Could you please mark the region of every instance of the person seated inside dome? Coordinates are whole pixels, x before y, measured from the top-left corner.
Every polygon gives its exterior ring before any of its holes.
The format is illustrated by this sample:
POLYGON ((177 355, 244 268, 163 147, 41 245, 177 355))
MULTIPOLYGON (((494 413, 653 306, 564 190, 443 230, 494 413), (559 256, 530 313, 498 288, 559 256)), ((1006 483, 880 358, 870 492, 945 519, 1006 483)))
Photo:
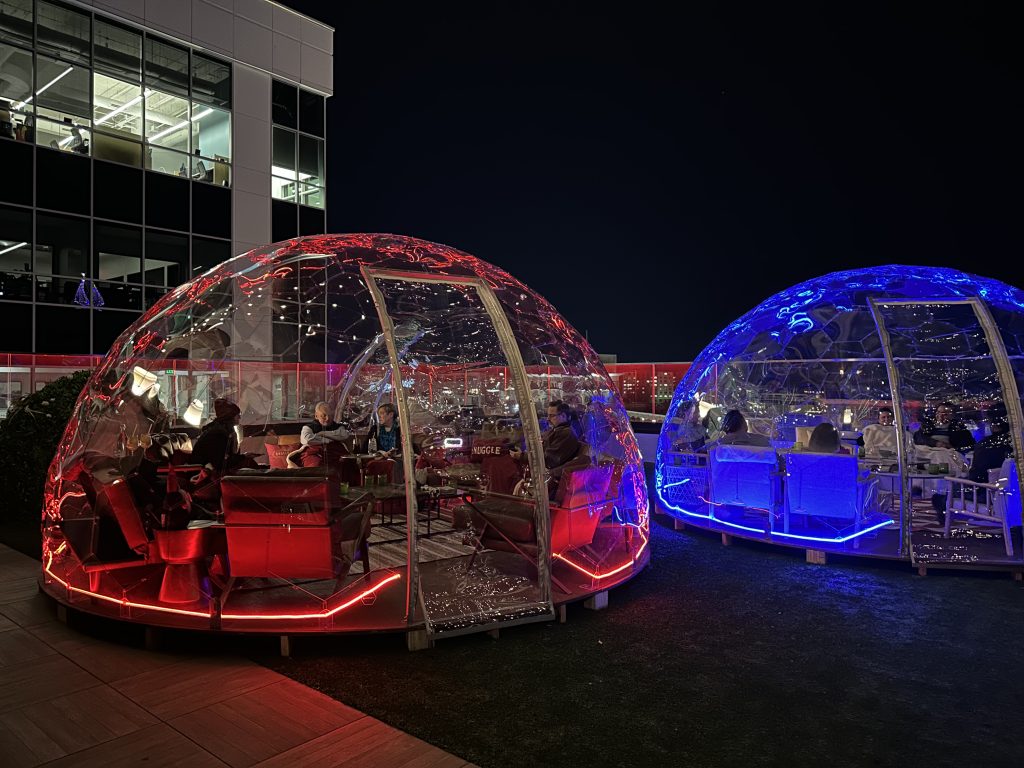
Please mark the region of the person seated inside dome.
POLYGON ((316 404, 314 411, 314 421, 302 427, 300 438, 300 442, 303 446, 323 444, 346 439, 349 435, 349 431, 331 417, 329 404, 323 400, 316 404))
POLYGON ((974 449, 968 477, 972 481, 982 483, 989 483, 988 470, 1001 468, 1004 461, 1013 455, 1013 447, 1008 422, 1005 417, 993 418, 990 424, 991 434, 978 442, 974 449))
POLYGON ((850 451, 841 445, 840 436, 835 427, 831 423, 823 422, 817 425, 812 432, 808 444, 808 452, 835 454, 844 454, 849 455, 850 451))
POLYGON ((960 420, 954 418, 955 408, 953 404, 947 401, 941 403, 936 407, 933 418, 923 420, 921 428, 914 435, 914 444, 935 448, 951 448, 962 452, 970 449, 976 441, 960 420))
POLYGON ((393 456, 400 453, 402 449, 400 429, 397 423, 397 408, 391 403, 384 403, 377 408, 377 423, 372 426, 367 436, 364 446, 364 452, 368 454, 381 453, 387 456, 393 456))
POLYGON ((883 406, 879 410, 877 423, 864 426, 862 438, 865 457, 869 459, 888 458, 893 458, 897 456, 898 446, 898 437, 894 420, 894 412, 891 407, 883 406))
MULTIPOLYGON (((582 445, 572 427, 573 413, 571 406, 560 400, 554 400, 547 405, 547 417, 548 429, 542 436, 545 466, 549 473, 549 497, 554 497, 564 470, 580 455, 582 445)), ((525 458, 522 450, 517 446, 510 449, 511 456, 518 462, 522 462, 525 458)))
POLYGON ((743 445, 759 447, 770 447, 770 441, 768 437, 749 431, 746 419, 739 410, 734 409, 727 412, 721 422, 721 435, 705 447, 709 449, 718 445, 743 445))
POLYGON ((222 473, 231 457, 237 456, 237 438, 234 428, 240 419, 240 410, 238 406, 226 399, 219 398, 214 401, 215 418, 203 427, 198 437, 193 443, 191 458, 192 463, 208 467, 217 473, 222 473))

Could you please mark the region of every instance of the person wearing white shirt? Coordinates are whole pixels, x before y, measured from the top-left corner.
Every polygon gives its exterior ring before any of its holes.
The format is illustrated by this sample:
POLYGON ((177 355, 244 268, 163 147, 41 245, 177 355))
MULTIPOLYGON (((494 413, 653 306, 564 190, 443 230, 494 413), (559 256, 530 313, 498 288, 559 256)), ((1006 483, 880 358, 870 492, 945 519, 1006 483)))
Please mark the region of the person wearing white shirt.
POLYGON ((895 459, 898 449, 897 431, 894 422, 894 413, 891 407, 883 407, 879 411, 877 424, 871 424, 864 427, 863 432, 864 453, 866 458, 890 458, 895 459))

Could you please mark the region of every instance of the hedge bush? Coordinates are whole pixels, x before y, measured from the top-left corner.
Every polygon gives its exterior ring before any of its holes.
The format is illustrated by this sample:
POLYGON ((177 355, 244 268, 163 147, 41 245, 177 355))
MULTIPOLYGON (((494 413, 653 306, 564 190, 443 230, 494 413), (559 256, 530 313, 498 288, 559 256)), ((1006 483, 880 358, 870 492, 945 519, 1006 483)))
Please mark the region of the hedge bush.
POLYGON ((0 486, 3 490, 3 510, 1 514, 5 542, 18 549, 25 550, 20 544, 26 530, 35 529, 35 538, 39 537, 43 493, 47 472, 79 396, 89 377, 91 371, 83 370, 53 381, 38 391, 22 398, 9 409, 7 416, 0 424, 0 486))

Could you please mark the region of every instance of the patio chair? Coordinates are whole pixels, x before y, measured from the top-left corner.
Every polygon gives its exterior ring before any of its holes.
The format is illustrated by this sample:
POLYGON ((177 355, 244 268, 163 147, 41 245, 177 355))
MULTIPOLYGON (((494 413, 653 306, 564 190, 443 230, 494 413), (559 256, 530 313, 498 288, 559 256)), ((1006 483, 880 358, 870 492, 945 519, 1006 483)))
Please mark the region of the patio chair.
POLYGON ((775 448, 739 445, 720 445, 712 448, 709 453, 710 496, 709 500, 713 506, 737 506, 765 513, 770 517, 774 514, 779 496, 780 475, 778 471, 778 460, 775 448))
POLYGON ((148 533, 131 488, 123 478, 118 477, 111 482, 94 482, 89 485, 95 495, 94 514, 69 516, 62 521, 61 526, 67 541, 89 577, 90 589, 97 590, 102 573, 111 571, 161 563, 163 558, 148 533))
POLYGON ((868 473, 861 471, 857 457, 852 455, 799 452, 785 453, 785 485, 784 532, 789 533, 793 517, 799 515, 809 518, 825 519, 831 524, 844 527, 853 526, 855 531, 860 529, 867 513, 876 503, 875 482, 868 473))
POLYGON ((368 493, 343 507, 336 482, 327 477, 308 475, 241 475, 224 477, 221 484, 230 580, 224 591, 229 592, 234 579, 240 577, 337 579, 344 579, 355 557, 361 555, 365 572, 370 570, 366 544, 373 503, 368 493))
MULTIPOLYGON (((550 507, 551 521, 551 554, 555 555, 570 549, 588 545, 592 542, 600 520, 613 508, 615 502, 607 498, 614 466, 610 465, 580 467, 563 473, 554 502, 550 507)), ((536 565, 539 550, 534 519, 534 507, 531 499, 491 498, 485 497, 466 501, 479 532, 477 541, 482 548, 517 553, 536 565)), ((552 581, 563 593, 571 592, 552 575, 552 581)), ((471 568, 476 556, 475 552, 466 569, 471 568)))
POLYGON ((1014 459, 1006 459, 998 473, 998 477, 995 482, 985 483, 977 482, 964 478, 946 476, 947 490, 944 537, 950 536, 953 515, 996 525, 1002 529, 1006 555, 1012 558, 1014 551, 1011 528, 1020 526, 1022 517, 1019 482, 1014 459))

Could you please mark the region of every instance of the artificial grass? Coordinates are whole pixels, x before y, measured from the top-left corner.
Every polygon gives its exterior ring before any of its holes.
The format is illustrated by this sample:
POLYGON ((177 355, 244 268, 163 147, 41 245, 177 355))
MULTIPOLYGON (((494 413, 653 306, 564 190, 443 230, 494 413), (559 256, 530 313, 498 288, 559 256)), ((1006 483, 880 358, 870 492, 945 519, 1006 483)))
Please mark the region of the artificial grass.
POLYGON ((1024 689, 1019 682, 1023 663, 1024 593, 1006 574, 939 573, 920 579, 907 564, 866 563, 814 566, 803 563, 802 552, 741 543, 726 549, 715 536, 679 532, 653 525, 653 566, 630 583, 611 592, 609 609, 596 613, 571 605, 568 622, 510 628, 496 641, 482 635, 441 640, 432 651, 408 653, 400 636, 296 638, 290 659, 257 653, 258 660, 286 675, 486 768, 527 765, 694 765, 703 766, 808 765, 1020 765, 1024 759, 1024 689))
MULTIPOLYGON (((609 609, 596 613, 570 605, 568 624, 547 623, 507 629, 497 641, 478 635, 440 641, 433 650, 409 654, 402 635, 295 637, 289 660, 275 655, 270 639, 168 632, 171 649, 244 653, 282 673, 486 768, 538 765, 857 766, 1024 765, 1024 687, 1019 683, 1024 662, 1024 592, 1004 574, 930 571, 927 579, 915 576, 909 564, 851 560, 826 566, 805 565, 801 551, 747 543, 722 548, 717 535, 674 531, 655 520, 651 566, 630 583, 611 591, 609 609)), ((38 556, 38 522, 0 526, 0 540, 38 556)), ((129 642, 139 634, 118 623, 96 620, 114 641, 129 642)))

